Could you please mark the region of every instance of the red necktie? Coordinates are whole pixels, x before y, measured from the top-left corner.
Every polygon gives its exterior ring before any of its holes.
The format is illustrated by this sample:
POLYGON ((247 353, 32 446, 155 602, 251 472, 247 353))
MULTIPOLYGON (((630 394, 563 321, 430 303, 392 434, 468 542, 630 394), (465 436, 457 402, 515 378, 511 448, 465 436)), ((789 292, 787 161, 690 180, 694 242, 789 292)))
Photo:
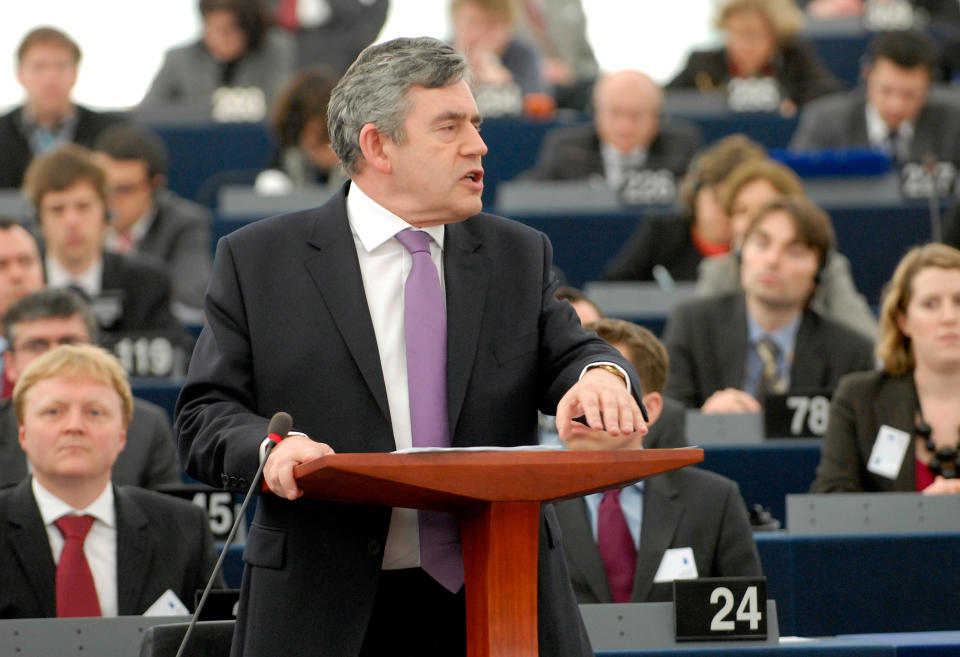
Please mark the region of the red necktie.
POLYGON ((613 602, 629 602, 632 594, 637 558, 637 550, 630 532, 619 501, 620 489, 605 491, 598 509, 598 548, 604 565, 613 602))
POLYGON ((56 605, 57 617, 98 617, 102 615, 91 571, 83 551, 84 541, 94 521, 93 516, 64 516, 54 522, 64 537, 65 541, 56 572, 56 605))
POLYGON ((299 28, 299 22, 297 16, 297 0, 278 0, 276 8, 275 19, 278 25, 288 30, 295 30, 299 28))

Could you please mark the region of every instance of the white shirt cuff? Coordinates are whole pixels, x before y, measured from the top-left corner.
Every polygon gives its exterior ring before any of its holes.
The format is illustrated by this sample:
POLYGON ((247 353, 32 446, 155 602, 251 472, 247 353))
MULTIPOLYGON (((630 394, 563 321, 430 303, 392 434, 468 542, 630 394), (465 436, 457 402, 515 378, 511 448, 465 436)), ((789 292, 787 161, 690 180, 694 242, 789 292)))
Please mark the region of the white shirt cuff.
POLYGON ((601 361, 588 364, 582 371, 578 380, 582 378, 586 373, 589 370, 598 366, 603 365, 611 366, 617 369, 623 376, 626 386, 628 394, 632 394, 632 390, 630 378, 624 369, 618 364, 611 362, 605 362, 601 361))

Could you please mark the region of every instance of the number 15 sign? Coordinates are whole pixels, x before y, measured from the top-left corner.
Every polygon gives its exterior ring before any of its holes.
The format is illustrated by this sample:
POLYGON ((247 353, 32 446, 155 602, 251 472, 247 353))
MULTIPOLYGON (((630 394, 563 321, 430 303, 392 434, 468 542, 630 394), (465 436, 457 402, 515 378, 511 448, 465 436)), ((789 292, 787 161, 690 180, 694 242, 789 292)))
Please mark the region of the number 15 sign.
POLYGON ((675 634, 677 641, 702 641, 767 639, 766 577, 730 577, 726 578, 707 578, 674 581, 675 634))

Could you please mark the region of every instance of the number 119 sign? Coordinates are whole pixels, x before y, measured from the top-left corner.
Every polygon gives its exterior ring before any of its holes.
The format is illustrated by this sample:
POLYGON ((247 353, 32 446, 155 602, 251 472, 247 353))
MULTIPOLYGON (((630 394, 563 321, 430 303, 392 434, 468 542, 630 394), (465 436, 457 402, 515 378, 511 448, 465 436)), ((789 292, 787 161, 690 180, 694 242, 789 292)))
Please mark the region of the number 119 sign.
POLYGON ((676 641, 702 641, 767 639, 766 579, 762 577, 730 577, 726 578, 707 578, 674 581, 674 599, 676 634, 676 641))

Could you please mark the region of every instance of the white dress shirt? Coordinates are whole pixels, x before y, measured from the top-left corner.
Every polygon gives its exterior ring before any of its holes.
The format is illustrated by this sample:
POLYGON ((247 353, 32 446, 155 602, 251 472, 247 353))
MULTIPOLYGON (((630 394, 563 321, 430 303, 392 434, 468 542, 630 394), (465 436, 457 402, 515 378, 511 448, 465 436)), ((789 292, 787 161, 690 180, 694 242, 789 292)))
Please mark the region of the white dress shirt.
MULTIPOLYGON (((412 226, 372 200, 355 183, 350 186, 346 202, 347 214, 357 251, 366 299, 374 330, 385 384, 392 427, 397 450, 412 447, 412 438, 404 329, 404 283, 412 265, 412 256, 394 236, 399 232, 412 226)), ((394 507, 384 553, 383 569, 419 567, 419 533, 416 510, 394 507)), ((444 225, 424 229, 430 236, 431 256, 439 274, 441 286, 445 290, 442 252, 444 225)))
POLYGON ((96 518, 84 542, 84 554, 90 567, 103 617, 118 616, 117 567, 117 530, 113 488, 109 482, 100 496, 84 509, 74 509, 42 486, 34 476, 32 480, 32 490, 45 526, 55 564, 58 564, 65 541, 63 536, 54 523, 61 517, 69 515, 90 515, 96 518))
MULTIPOLYGON (((889 140, 891 129, 882 118, 876 108, 868 103, 866 107, 866 126, 868 139, 871 145, 885 150, 889 149, 889 140)), ((898 152, 889 154, 896 160, 903 161, 909 157, 909 149, 915 130, 914 122, 907 120, 903 120, 896 130, 897 136, 896 140, 898 152)))
POLYGON ((98 297, 102 290, 103 259, 99 257, 83 272, 79 274, 73 274, 69 272, 54 258, 48 253, 45 258, 45 265, 48 287, 55 288, 62 288, 74 285, 79 287, 92 299, 98 297))

